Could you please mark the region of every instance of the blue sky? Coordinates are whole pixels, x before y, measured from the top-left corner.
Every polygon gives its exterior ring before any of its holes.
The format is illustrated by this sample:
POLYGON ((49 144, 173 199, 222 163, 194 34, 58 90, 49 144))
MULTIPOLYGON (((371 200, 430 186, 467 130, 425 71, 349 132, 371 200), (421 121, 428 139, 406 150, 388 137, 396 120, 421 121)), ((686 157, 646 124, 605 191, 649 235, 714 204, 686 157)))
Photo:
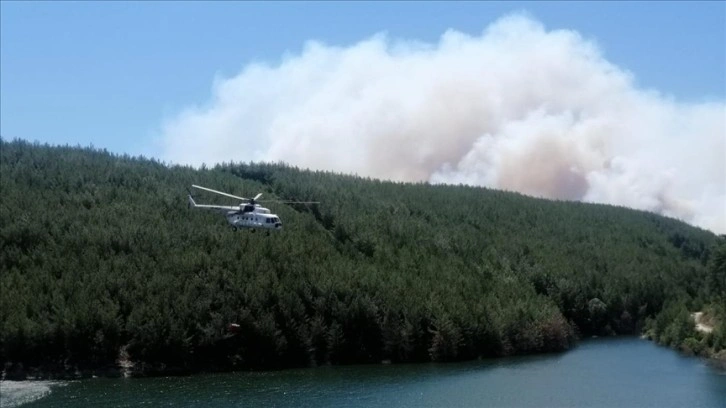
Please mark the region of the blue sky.
POLYGON ((600 44, 606 59, 635 74, 639 87, 651 88, 683 101, 726 100, 726 3, 722 2, 461 2, 249 2, 38 2, 2 1, 0 28, 0 133, 4 139, 19 138, 53 144, 90 145, 118 153, 156 155, 151 139, 165 118, 173 116, 186 107, 205 103, 209 98, 215 75, 234 76, 250 61, 278 62, 286 52, 298 52, 306 40, 316 39, 332 45, 350 45, 383 30, 392 38, 406 38, 434 42, 449 28, 475 35, 496 19, 511 11, 527 10, 548 28, 572 29, 600 44))

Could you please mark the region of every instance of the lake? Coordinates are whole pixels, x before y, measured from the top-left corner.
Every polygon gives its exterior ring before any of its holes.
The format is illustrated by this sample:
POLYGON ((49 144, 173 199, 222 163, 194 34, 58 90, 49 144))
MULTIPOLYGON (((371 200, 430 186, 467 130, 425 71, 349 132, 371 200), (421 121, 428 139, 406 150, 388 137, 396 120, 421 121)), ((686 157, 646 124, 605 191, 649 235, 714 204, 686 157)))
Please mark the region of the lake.
POLYGON ((684 356, 675 351, 635 337, 614 338, 584 340, 573 350, 558 354, 516 357, 459 363, 351 366, 299 369, 270 372, 203 374, 186 377, 92 379, 54 382, 0 382, 2 407, 136 407, 140 406, 213 407, 433 407, 656 407, 726 408, 726 372, 713 367, 700 358, 684 356))

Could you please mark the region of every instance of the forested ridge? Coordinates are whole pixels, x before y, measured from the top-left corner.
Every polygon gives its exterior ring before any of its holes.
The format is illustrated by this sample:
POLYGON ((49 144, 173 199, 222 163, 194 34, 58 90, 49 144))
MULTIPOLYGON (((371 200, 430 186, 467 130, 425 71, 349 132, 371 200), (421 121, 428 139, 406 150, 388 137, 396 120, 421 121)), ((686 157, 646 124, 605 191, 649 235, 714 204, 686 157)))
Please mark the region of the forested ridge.
MULTIPOLYGON (((140 367, 173 367, 188 370, 270 368, 346 363, 440 361, 566 350, 582 336, 649 333, 663 343, 697 351, 726 349, 723 323, 726 275, 724 238, 673 219, 614 206, 543 200, 487 188, 388 182, 328 172, 303 170, 282 164, 225 163, 201 170, 89 148, 51 146, 3 140, 0 146, 0 361, 6 366, 102 367, 115 365, 121 355, 140 367), (220 214, 187 208, 187 190, 193 183, 249 198, 262 191, 264 199, 320 201, 312 205, 269 204, 269 208, 283 220, 284 231, 271 234, 233 231, 220 214), (720 323, 711 335, 697 332, 685 316, 704 307, 720 323), (239 332, 229 333, 228 323, 239 324, 239 332)), ((234 200, 203 192, 194 194, 198 203, 237 204, 234 200)))

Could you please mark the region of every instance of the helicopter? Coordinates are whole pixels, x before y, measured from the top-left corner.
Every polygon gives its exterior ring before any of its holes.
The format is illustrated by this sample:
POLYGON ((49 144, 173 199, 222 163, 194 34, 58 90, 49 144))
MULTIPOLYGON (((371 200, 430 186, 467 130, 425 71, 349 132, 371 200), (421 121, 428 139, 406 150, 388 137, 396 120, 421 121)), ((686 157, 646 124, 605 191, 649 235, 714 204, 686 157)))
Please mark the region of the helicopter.
POLYGON ((237 199, 242 201, 238 206, 229 206, 202 204, 197 204, 194 199, 190 190, 188 197, 189 203, 189 207, 221 211, 226 217, 227 221, 235 231, 242 229, 250 229, 253 233, 258 229, 270 231, 282 231, 282 222, 277 214, 271 213, 269 209, 261 206, 257 203, 265 202, 308 204, 320 203, 316 201, 305 202, 301 201, 269 200, 258 201, 262 193, 257 194, 254 198, 245 198, 193 184, 192 187, 229 197, 237 199))

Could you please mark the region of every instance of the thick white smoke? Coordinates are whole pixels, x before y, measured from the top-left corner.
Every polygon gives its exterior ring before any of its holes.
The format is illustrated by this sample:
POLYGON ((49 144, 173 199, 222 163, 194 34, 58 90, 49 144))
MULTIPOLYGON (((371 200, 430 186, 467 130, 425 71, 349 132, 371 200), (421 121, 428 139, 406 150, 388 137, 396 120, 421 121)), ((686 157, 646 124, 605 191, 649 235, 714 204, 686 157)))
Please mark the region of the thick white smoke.
POLYGON ((196 165, 232 161, 283 161, 302 167, 331 170, 393 180, 472 184, 517 191, 534 196, 615 204, 658 212, 725 234, 726 228, 726 103, 679 103, 658 94, 637 89, 630 74, 605 60, 596 45, 569 30, 550 31, 526 16, 516 15, 500 19, 476 37, 448 30, 436 45, 405 41, 392 43, 381 34, 349 47, 333 47, 314 42, 307 43, 300 55, 289 55, 276 67, 250 63, 238 76, 215 81, 212 101, 207 107, 188 110, 163 125, 164 160, 196 165))

